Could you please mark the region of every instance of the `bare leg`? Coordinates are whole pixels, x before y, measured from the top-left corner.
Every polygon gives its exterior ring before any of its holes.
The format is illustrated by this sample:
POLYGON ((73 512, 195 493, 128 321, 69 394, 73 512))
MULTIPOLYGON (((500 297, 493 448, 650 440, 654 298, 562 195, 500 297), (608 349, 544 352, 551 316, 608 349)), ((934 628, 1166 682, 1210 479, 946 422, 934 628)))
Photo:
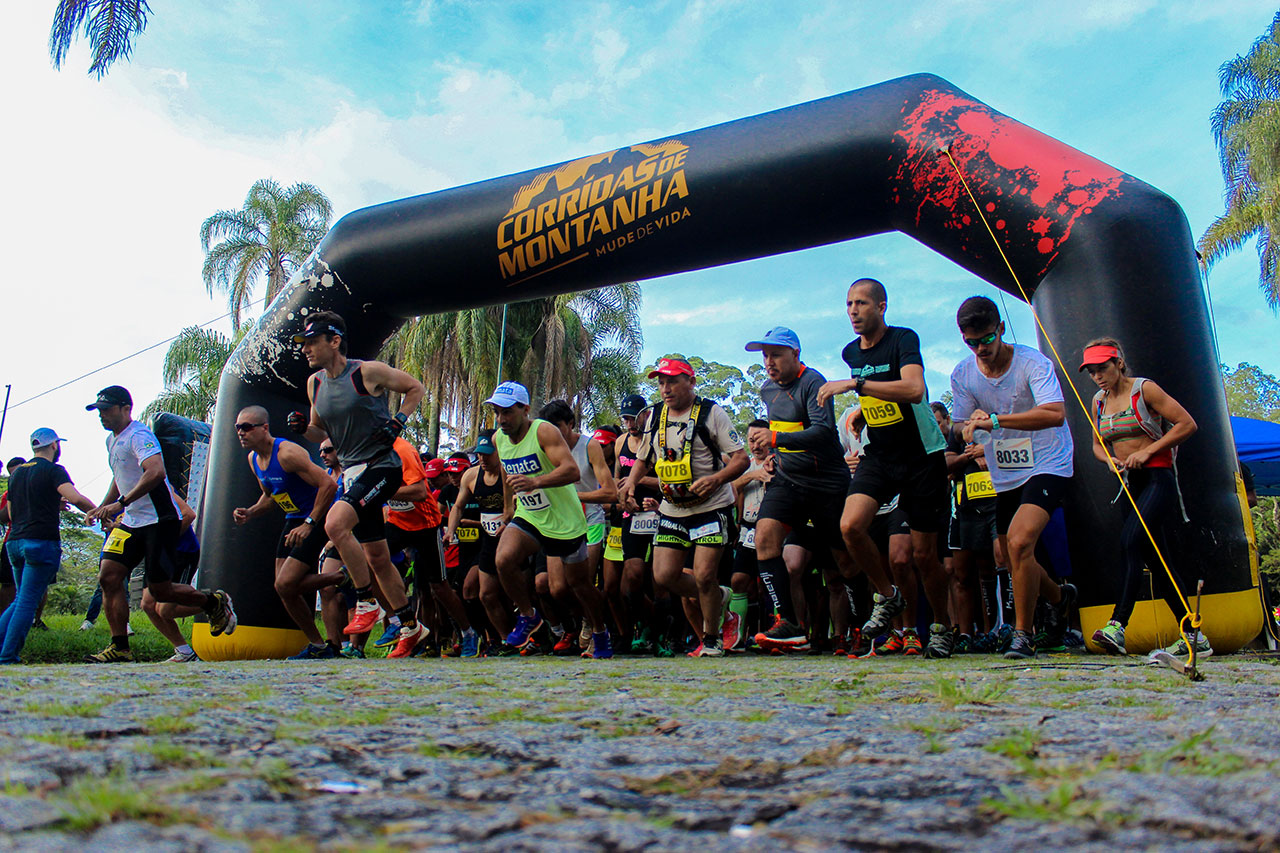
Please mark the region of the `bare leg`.
POLYGON ((287 613, 311 644, 318 645, 323 642, 315 624, 314 611, 308 604, 301 591, 301 584, 304 576, 316 574, 308 566, 295 558, 290 557, 276 561, 275 588, 287 613))
POLYGON ((521 615, 531 617, 536 613, 524 569, 525 561, 539 550, 539 543, 516 527, 509 524, 502 532, 497 548, 495 560, 503 589, 514 604, 521 615))
POLYGON ((1001 537, 1001 546, 1009 558, 1013 582, 1015 605, 1015 629, 1031 633, 1034 622, 1034 611, 1037 599, 1043 594, 1050 603, 1057 604, 1061 599, 1060 590, 1035 558, 1035 548, 1041 533, 1050 520, 1049 514, 1039 507, 1032 504, 1022 504, 1014 515, 1007 535, 1001 537))
POLYGON ((103 559, 100 564, 99 582, 103 593, 103 610, 113 637, 126 636, 128 627, 128 596, 125 584, 129 575, 129 571, 124 564, 111 560, 103 559))
POLYGON ((144 590, 142 598, 142 609, 154 626, 175 648, 187 643, 174 619, 165 615, 159 611, 160 607, 149 588, 144 590))
POLYGON ((865 573, 874 590, 884 596, 893 596, 893 583, 882 565, 879 552, 868 531, 880 506, 872 497, 861 494, 847 496, 841 520, 841 532, 847 548, 855 566, 865 573))

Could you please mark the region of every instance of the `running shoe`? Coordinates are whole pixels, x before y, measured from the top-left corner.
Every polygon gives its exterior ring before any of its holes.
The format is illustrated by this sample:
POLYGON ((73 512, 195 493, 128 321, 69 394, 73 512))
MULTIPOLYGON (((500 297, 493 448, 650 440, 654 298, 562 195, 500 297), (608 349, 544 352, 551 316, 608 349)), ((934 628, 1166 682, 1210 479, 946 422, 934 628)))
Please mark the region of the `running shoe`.
POLYGON ((650 628, 647 626, 642 626, 633 638, 630 647, 630 653, 634 655, 643 655, 648 656, 653 654, 655 650, 650 628))
POLYGON ((810 648, 808 638, 803 628, 785 619, 779 614, 775 614, 775 620, 772 626, 766 631, 756 634, 755 639, 757 644, 767 651, 806 651, 810 648))
POLYGON ((588 621, 584 618, 580 626, 580 630, 578 636, 578 647, 583 649, 587 648, 591 640, 592 633, 591 626, 588 621))
POLYGON ((941 659, 950 658, 955 652, 955 638, 951 630, 944 625, 934 622, 930 627, 929 641, 924 652, 925 657, 932 659, 941 659))
POLYGON ((386 614, 382 607, 374 599, 362 600, 357 601, 355 608, 355 614, 348 625, 343 629, 343 633, 352 636, 370 632, 377 623, 383 619, 386 614))
POLYGON ((848 645, 849 647, 848 659, 856 659, 868 656, 871 651, 871 642, 862 632, 859 628, 851 629, 848 645))
POLYGON ((871 616, 862 627, 863 636, 876 637, 883 634, 891 628, 893 618, 902 612, 905 607, 905 600, 895 586, 893 595, 889 598, 878 593, 873 593, 873 600, 874 604, 871 616))
POLYGON ((534 632, 543 626, 542 616, 535 610, 532 617, 518 614, 515 626, 506 639, 507 644, 521 649, 528 644, 534 632))
POLYGON ((383 633, 377 640, 373 642, 373 646, 377 648, 385 648, 392 647, 398 642, 401 625, 397 619, 396 621, 387 623, 383 633))
POLYGON ((32 628, 38 630, 48 630, 48 626, 41 618, 36 618, 33 623, 32 628))
POLYGON ((94 626, 94 622, 90 620, 85 619, 79 627, 79 631, 86 631, 92 629, 94 626))
POLYGON ((702 640, 698 646, 687 654, 690 658, 711 657, 723 657, 725 653, 722 638, 718 636, 707 635, 702 640))
POLYGON ((591 654, 594 659, 612 659, 614 652, 612 646, 611 638, 607 629, 603 633, 592 633, 590 642, 591 646, 591 654))
POLYGON ((435 642, 429 639, 420 642, 412 652, 410 656, 429 659, 439 659, 441 656, 441 649, 435 642))
MULTIPOLYGON (((1203 632, 1197 630, 1195 638, 1197 657, 1208 657, 1213 655, 1213 650, 1209 641, 1203 632)), ((1162 650, 1177 658, 1184 658, 1189 656, 1189 650, 1185 636, 1179 636, 1178 641, 1162 650)))
POLYGON ((1121 656, 1128 655, 1125 646, 1125 626, 1114 620, 1110 620, 1101 628, 1095 631, 1092 637, 1093 642, 1101 647, 1106 653, 1121 656))
POLYGON ((193 649, 186 653, 180 652, 175 649, 174 654, 163 662, 168 663, 188 663, 201 661, 198 655, 193 649))
POLYGON ((665 636, 659 636, 655 641, 655 648, 654 655, 658 658, 674 658, 675 652, 671 640, 665 636))
POLYGON ((134 658, 130 649, 117 649, 114 644, 110 644, 99 653, 87 655, 84 660, 89 663, 111 663, 132 662, 134 658))
POLYGON ((974 639, 970 634, 962 633, 955 637, 954 654, 967 654, 974 651, 974 639))
POLYGON ((1001 653, 1008 651, 1012 643, 1014 629, 1011 623, 1004 623, 996 632, 996 652, 1001 653))
POLYGON ((831 654, 836 657, 847 656, 849 651, 849 643, 846 635, 838 635, 833 638, 831 654))
POLYGON ((1012 660, 1034 659, 1037 655, 1037 650, 1030 632, 1014 629, 1012 635, 1010 646, 1004 653, 1003 658, 1012 660))
POLYGON ((1063 583, 1060 587, 1060 603, 1047 605, 1043 622, 1043 643, 1037 643, 1037 649, 1042 651, 1061 652, 1066 650, 1065 635, 1070 626, 1070 611, 1078 599, 1077 587, 1070 583, 1063 583))
POLYGON ((361 648, 349 642, 343 644, 339 654, 342 658, 351 659, 364 659, 366 656, 361 648))
POLYGON ((331 659, 339 656, 339 652, 326 642, 317 647, 309 643, 302 650, 294 655, 287 658, 287 660, 295 661, 325 659, 331 659))
MULTIPOLYGON (((552 654, 559 656, 565 656, 572 655, 578 652, 579 648, 576 637, 570 631, 565 631, 559 638, 552 648, 552 654)), ((585 643, 583 647, 585 650, 585 643)))
POLYGON ((1065 639, 1063 636, 1052 634, 1047 630, 1042 630, 1035 633, 1033 637, 1033 641, 1038 651, 1042 651, 1048 653, 1057 653, 1066 651, 1065 639))
POLYGON ((219 604, 218 612, 209 617, 210 634, 215 637, 224 634, 230 635, 235 632, 238 622, 237 617, 233 606, 231 597, 224 591, 219 589, 214 592, 219 604))
POLYGON ((741 620, 739 614, 729 611, 723 622, 721 633, 721 650, 733 650, 737 648, 742 639, 741 620))
POLYGON ((479 644, 479 636, 474 630, 462 633, 462 638, 460 656, 464 658, 476 658, 480 657, 479 644))
POLYGON ((923 646, 916 630, 914 629, 904 629, 901 639, 902 647, 902 654, 905 656, 920 656, 923 650, 923 646))
POLYGON ((504 657, 517 656, 520 654, 520 650, 505 643, 489 643, 486 656, 491 657, 504 657))
POLYGON ((890 656, 903 653, 904 649, 904 641, 902 636, 895 630, 891 630, 888 636, 883 642, 877 643, 874 640, 871 645, 870 656, 890 656))
POLYGON ((409 657, 428 634, 428 628, 420 623, 416 623, 412 626, 402 626, 399 630, 399 637, 392 651, 388 653, 387 658, 400 658, 409 657))

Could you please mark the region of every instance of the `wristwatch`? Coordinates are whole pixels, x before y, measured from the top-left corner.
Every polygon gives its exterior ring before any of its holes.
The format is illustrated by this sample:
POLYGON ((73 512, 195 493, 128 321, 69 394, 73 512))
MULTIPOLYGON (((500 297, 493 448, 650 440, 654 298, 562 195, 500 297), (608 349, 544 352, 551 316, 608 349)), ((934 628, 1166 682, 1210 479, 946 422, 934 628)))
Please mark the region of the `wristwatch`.
POLYGON ((309 516, 304 518, 302 523, 311 526, 315 526, 315 520, 309 516))
POLYGON ((865 383, 865 377, 860 375, 855 380, 854 390, 860 397, 863 393, 863 387, 865 383))

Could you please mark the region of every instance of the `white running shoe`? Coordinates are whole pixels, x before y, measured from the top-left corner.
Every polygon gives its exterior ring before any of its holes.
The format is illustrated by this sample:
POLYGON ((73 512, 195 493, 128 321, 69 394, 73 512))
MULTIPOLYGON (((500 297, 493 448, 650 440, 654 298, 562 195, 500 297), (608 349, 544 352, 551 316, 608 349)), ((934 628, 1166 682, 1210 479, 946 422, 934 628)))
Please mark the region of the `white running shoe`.
POLYGON ((84 631, 91 630, 94 626, 94 622, 87 619, 85 619, 79 627, 79 631, 84 631))
POLYGON ((201 660, 193 649, 190 653, 183 653, 175 650, 174 654, 163 662, 170 663, 183 663, 198 662, 201 660))

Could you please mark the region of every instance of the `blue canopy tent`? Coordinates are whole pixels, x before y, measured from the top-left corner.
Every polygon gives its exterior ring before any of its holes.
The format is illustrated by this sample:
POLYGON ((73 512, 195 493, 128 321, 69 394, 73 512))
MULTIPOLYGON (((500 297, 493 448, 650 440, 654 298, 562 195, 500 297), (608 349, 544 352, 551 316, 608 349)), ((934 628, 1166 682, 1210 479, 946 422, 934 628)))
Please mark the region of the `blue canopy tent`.
POLYGON ((1259 496, 1280 496, 1280 424, 1251 418, 1232 416, 1230 420, 1240 461, 1248 465, 1254 478, 1256 491, 1259 496))

